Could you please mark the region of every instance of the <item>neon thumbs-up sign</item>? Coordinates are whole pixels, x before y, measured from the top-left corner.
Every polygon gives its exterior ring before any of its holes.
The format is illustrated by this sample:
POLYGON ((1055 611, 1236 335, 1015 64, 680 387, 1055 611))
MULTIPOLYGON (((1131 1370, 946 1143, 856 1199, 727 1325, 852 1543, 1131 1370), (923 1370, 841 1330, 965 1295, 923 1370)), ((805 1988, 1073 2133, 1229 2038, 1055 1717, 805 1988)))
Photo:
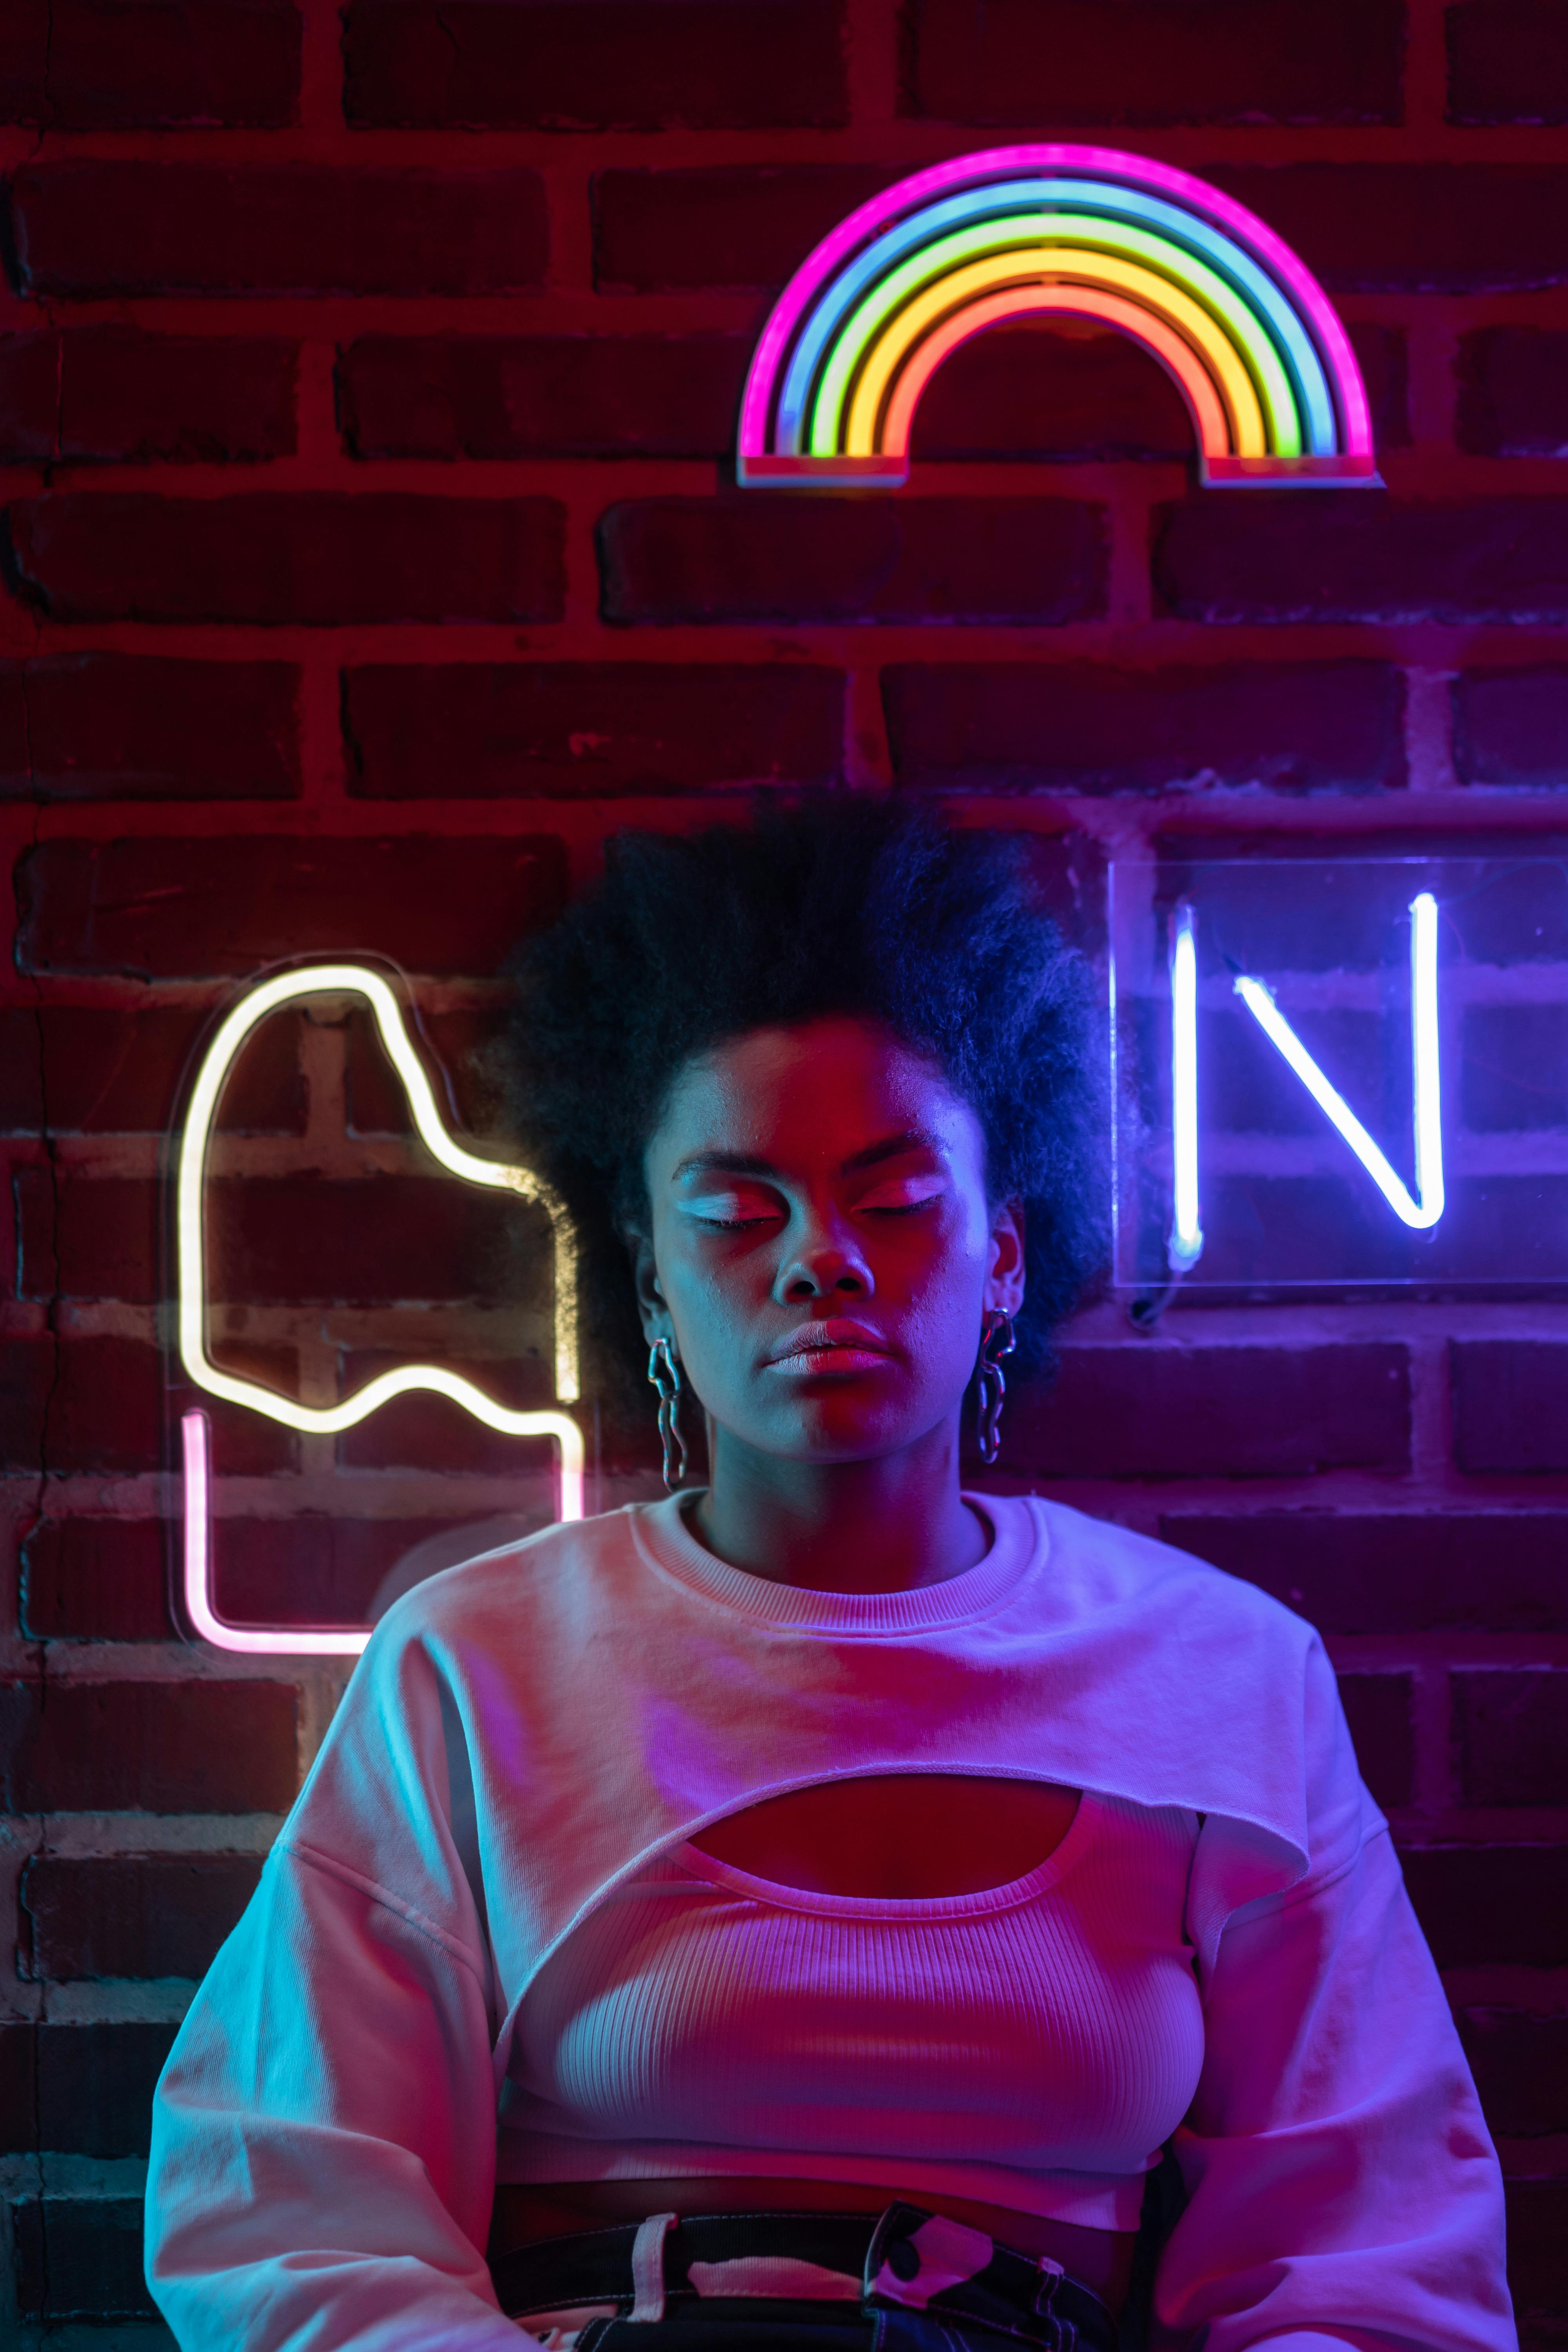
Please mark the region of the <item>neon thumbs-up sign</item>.
MULTIPOLYGON (((554 1389, 558 1406, 579 1398, 576 1243, 563 1206, 533 1171, 521 1165, 472 1152, 449 1133, 393 987, 374 967, 344 961, 290 968, 257 983, 226 1015, 206 1046, 195 1073, 178 1150, 175 1192, 178 1353, 186 1376, 202 1391, 304 1434, 332 1435, 353 1428, 398 1396, 423 1391, 443 1395, 485 1426, 509 1436, 552 1439, 556 1457, 559 1520, 575 1520, 583 1515, 584 1446, 580 1428, 564 1410, 519 1411, 503 1406, 466 1377, 435 1362, 410 1362, 382 1372, 347 1398, 325 1406, 305 1404, 215 1362, 208 1344, 206 1179, 212 1136, 223 1088, 243 1048, 261 1022, 287 1004, 312 995, 353 996, 367 1005, 422 1143, 449 1176, 542 1209, 549 1221, 554 1269, 554 1389)), ((194 1408, 181 1415, 184 1529, 181 1558, 181 1596, 191 1630, 218 1649, 256 1654, 353 1655, 364 1647, 369 1631, 359 1627, 268 1627, 234 1623, 220 1614, 214 1590, 211 1436, 207 1414, 194 1408)))

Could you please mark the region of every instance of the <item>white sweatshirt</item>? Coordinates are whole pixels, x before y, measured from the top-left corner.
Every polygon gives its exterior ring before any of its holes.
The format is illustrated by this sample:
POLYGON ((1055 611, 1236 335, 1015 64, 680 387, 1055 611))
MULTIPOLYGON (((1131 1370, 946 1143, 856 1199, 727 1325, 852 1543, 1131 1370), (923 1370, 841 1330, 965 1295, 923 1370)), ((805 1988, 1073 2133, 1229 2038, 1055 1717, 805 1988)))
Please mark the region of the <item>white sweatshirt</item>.
POLYGON ((773 1794, 850 1774, 931 1771, 1036 1779, 1203 1817, 1187 1885, 1186 1929, 1204 2004, 1205 2063, 1175 2147, 1192 2199, 1161 2263, 1157 2337, 1236 2352, 1270 2337, 1280 2352, 1420 2346, 1436 2352, 1512 2352, 1498 2168, 1435 1972, 1406 1902, 1384 1824, 1361 1786, 1329 1664, 1312 1629, 1254 1590, 1179 1553, 1049 1503, 972 1496, 995 1529, 991 1550, 968 1575, 908 1593, 843 1597, 771 1584, 719 1563, 687 1534, 674 1499, 553 1530, 432 1579, 402 1600, 375 1632, 252 1901, 198 1993, 158 2088, 148 2189, 147 2275, 184 2352, 516 2352, 520 2331, 498 2312, 482 2254, 497 2175, 497 2109, 529 1990, 565 1938, 616 1889, 713 1821, 773 1794))

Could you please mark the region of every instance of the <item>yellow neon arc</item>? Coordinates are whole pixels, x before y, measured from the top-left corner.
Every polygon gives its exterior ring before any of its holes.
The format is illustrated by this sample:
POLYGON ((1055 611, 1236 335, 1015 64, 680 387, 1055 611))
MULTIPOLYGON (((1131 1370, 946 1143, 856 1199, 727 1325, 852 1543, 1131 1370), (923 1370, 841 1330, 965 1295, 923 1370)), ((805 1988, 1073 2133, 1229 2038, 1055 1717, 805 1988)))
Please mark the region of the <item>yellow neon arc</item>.
POLYGON ((381 1374, 353 1396, 330 1407, 310 1407, 217 1366, 207 1352, 205 1298, 205 1180, 212 1129, 221 1091, 241 1047, 259 1022, 286 1003, 311 994, 352 994, 370 1005, 384 1049, 400 1078, 418 1137, 444 1170, 467 1182, 509 1192, 546 1211, 552 1235, 555 1296, 555 1393, 561 1404, 579 1398, 575 1244, 563 1205, 531 1170, 473 1154, 454 1140, 443 1123, 427 1076, 415 1050, 397 998, 383 976, 368 967, 342 961, 292 970, 257 985, 224 1019, 205 1055, 192 1090, 179 1154, 176 1196, 179 1349, 185 1370, 196 1386, 305 1433, 331 1434, 353 1427, 395 1396, 419 1390, 445 1395, 483 1423, 508 1435, 552 1437, 559 1444, 563 1475, 582 1475, 582 1433, 568 1414, 557 1412, 518 1412, 497 1403, 464 1377, 435 1364, 408 1364, 381 1374))
POLYGON ((1198 356, 1225 401, 1237 456, 1261 457, 1268 450, 1266 422, 1254 383, 1221 330, 1200 305, 1153 272, 1112 256, 1064 245, 1015 250, 993 256, 953 271, 897 313, 878 336, 868 355, 852 399, 844 444, 847 455, 865 456, 876 452, 878 424, 889 384, 925 335, 952 313, 1004 284, 1077 284, 1126 296, 1155 320, 1168 324, 1198 356))

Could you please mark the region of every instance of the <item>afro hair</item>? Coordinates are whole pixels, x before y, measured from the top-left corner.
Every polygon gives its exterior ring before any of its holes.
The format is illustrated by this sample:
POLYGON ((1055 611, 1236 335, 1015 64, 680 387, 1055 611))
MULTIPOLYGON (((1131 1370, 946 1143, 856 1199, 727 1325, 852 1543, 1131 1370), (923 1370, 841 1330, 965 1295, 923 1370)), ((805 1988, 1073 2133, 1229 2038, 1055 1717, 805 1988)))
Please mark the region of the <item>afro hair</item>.
POLYGON ((512 1120, 540 1173, 552 1182, 578 1227, 584 1331, 599 1388, 630 1403, 626 1377, 645 1357, 624 1235, 647 1217, 642 1155, 679 1074, 694 1056, 748 1031, 847 1013, 872 1019, 936 1064, 983 1129, 990 1198, 1022 1201, 1026 1216, 1026 1297, 1017 1325, 1019 1372, 1047 1363, 1050 1334, 1104 1263, 1109 1226, 1109 1096, 1103 1021, 1089 970, 1040 908, 1023 838, 947 829, 928 813, 826 798, 677 837, 626 832, 610 842, 603 881, 514 960, 508 1077, 512 1120))

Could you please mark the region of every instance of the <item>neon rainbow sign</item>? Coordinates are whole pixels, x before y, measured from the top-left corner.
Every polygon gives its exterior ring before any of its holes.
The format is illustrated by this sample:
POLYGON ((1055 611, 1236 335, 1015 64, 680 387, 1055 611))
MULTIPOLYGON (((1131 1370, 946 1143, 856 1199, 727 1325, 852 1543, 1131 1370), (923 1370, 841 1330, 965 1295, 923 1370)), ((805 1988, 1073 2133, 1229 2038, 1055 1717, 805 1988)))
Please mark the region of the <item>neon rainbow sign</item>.
MULTIPOLYGON (((560 1520, 576 1520, 583 1516, 584 1443, 578 1424, 563 1411, 521 1412, 501 1406, 462 1375, 434 1363, 408 1363, 375 1377, 355 1394, 331 1406, 310 1407, 218 1366, 208 1349, 205 1268, 206 1169, 222 1089, 244 1045, 262 1019, 289 1003, 321 993, 359 997, 369 1005, 384 1049, 402 1086, 418 1138, 444 1170, 462 1181, 510 1193, 543 1208, 551 1224, 555 1276, 555 1386, 558 1403, 573 1402, 580 1396, 575 1240, 564 1209, 530 1169, 471 1153, 448 1134, 392 986, 372 967, 342 961, 279 971, 248 991, 225 1017, 204 1053, 192 1085, 179 1149, 175 1189, 178 1346, 184 1372, 198 1389, 306 1434, 332 1434, 353 1427, 396 1396, 421 1390, 445 1395, 486 1426, 512 1436, 549 1436, 557 1450, 560 1520)), ((210 1432, 206 1413, 194 1408, 181 1415, 184 1523, 180 1592, 190 1629, 215 1647, 237 1653, 295 1655, 354 1655, 364 1648, 369 1632, 357 1627, 275 1628, 235 1624, 220 1616, 214 1591, 210 1432)))
POLYGON ((813 250, 785 288, 762 332, 743 395, 738 449, 738 479, 754 487, 896 487, 908 478, 911 426, 921 396, 942 361, 970 337, 996 323, 1045 314, 1084 317, 1130 335, 1173 376, 1193 416, 1205 485, 1378 486, 1366 394, 1346 332, 1321 288, 1289 247, 1254 214, 1198 178, 1146 158, 1098 147, 1033 143, 983 151, 913 174, 858 208, 813 250))

